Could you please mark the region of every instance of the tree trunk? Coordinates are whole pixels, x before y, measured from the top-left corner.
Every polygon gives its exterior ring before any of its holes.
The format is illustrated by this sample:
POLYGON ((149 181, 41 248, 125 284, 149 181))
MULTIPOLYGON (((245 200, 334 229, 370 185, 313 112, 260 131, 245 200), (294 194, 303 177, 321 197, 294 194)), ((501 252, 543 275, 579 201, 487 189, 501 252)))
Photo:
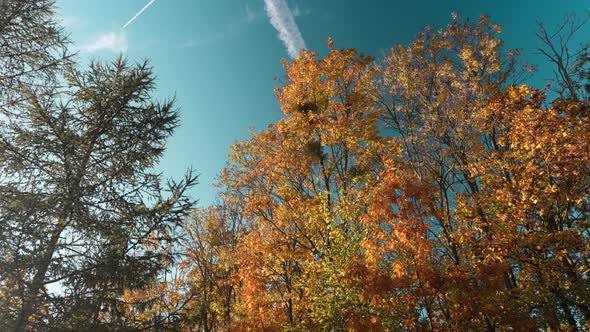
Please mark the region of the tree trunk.
POLYGON ((15 329, 16 332, 25 332, 27 327, 29 318, 34 312, 34 308, 37 296, 38 296, 39 292, 43 286, 47 271, 51 262, 53 255, 57 248, 57 245, 63 229, 60 227, 52 236, 47 250, 44 254, 42 260, 37 264, 38 269, 34 277, 27 295, 25 297, 17 322, 15 329))

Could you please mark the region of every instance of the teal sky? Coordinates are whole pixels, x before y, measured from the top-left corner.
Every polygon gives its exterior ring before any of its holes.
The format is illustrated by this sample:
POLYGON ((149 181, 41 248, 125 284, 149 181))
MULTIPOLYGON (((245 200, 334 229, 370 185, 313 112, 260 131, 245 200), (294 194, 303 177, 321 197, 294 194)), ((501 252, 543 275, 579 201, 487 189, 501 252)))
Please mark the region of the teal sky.
MULTIPOLYGON (((191 193, 203 206, 212 202, 215 190, 212 184, 227 159, 228 148, 234 141, 247 138, 251 129, 261 129, 280 118, 281 113, 274 96, 275 78, 284 75, 280 59, 289 56, 286 48, 265 12, 263 0, 157 0, 124 30, 120 28, 150 1, 143 0, 57 0, 65 28, 69 31, 81 58, 112 59, 121 51, 131 60, 150 59, 158 77, 157 98, 163 99, 176 95, 177 105, 181 110, 181 124, 171 141, 159 167, 166 176, 179 177, 190 165, 201 174, 199 184, 191 193)), ((590 0, 539 1, 495 0, 433 0, 427 1, 367 0, 285 0, 307 47, 325 54, 327 37, 333 37, 336 47, 351 47, 378 57, 396 43, 406 44, 426 25, 444 25, 450 21, 450 12, 455 11, 465 18, 475 18, 485 13, 505 28, 502 34, 507 48, 521 48, 528 64, 543 65, 543 60, 532 52, 539 44, 534 38, 537 20, 549 26, 555 25, 569 12, 574 11, 582 16, 590 10, 590 0)), ((541 68, 531 82, 539 86, 551 73, 541 68)), ((590 24, 578 34, 586 41, 590 40, 590 24)))

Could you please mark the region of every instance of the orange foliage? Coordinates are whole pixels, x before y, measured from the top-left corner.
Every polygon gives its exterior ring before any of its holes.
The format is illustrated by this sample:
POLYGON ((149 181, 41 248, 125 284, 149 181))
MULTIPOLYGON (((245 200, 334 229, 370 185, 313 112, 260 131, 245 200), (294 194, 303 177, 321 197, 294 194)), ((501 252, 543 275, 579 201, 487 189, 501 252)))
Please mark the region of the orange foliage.
POLYGON ((224 200, 240 203, 243 230, 220 260, 230 265, 230 276, 217 281, 219 285, 230 285, 237 294, 228 305, 235 312, 227 326, 243 331, 310 330, 387 331, 433 331, 585 329, 590 318, 589 264, 590 122, 588 102, 558 99, 547 107, 545 94, 529 87, 508 85, 517 70, 515 52, 501 53, 500 27, 483 17, 476 22, 462 22, 457 18, 444 29, 426 28, 408 47, 395 46, 380 65, 350 49, 335 49, 329 40, 329 53, 321 60, 317 53, 304 51, 293 62, 283 62, 287 74, 276 92, 284 117, 266 130, 254 133, 251 139, 236 144, 220 179, 224 200))

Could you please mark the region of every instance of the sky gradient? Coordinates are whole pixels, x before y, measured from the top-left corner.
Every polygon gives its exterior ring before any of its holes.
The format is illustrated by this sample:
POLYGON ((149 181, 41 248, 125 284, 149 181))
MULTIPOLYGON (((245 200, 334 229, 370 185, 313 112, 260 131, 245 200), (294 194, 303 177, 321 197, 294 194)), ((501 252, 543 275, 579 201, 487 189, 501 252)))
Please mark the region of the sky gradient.
MULTIPOLYGON (((491 15, 491 20, 505 27, 502 34, 507 49, 521 48, 525 62, 541 67, 530 83, 540 87, 551 74, 543 66, 546 62, 533 52, 539 43, 534 37, 537 20, 551 27, 560 22, 564 15, 573 11, 582 16, 590 10, 590 2, 586 0, 553 1, 463 0, 400 1, 390 0, 154 0, 149 7, 150 0, 57 0, 59 12, 82 61, 92 58, 110 60, 122 52, 131 60, 150 59, 158 77, 156 97, 162 100, 175 96, 181 112, 181 125, 177 130, 159 167, 166 176, 180 177, 190 165, 200 174, 200 183, 191 193, 203 206, 212 203, 215 191, 213 184, 226 159, 233 141, 247 138, 251 129, 262 129, 282 116, 272 89, 278 85, 275 78, 284 75, 280 59, 294 56, 300 46, 326 54, 328 37, 333 37, 336 47, 352 47, 378 58, 394 44, 406 44, 426 25, 442 26, 451 21, 451 12, 455 11, 465 18, 475 19, 481 14, 491 15), (145 8, 141 15, 133 17, 145 8)), ((590 39, 590 24, 578 33, 586 41, 590 39)))

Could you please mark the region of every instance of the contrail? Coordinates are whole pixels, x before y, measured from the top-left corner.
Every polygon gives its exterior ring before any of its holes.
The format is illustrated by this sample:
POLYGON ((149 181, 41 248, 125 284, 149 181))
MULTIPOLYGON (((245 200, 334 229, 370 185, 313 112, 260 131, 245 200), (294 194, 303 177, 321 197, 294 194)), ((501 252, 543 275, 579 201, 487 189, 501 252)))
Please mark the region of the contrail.
POLYGON ((121 28, 124 29, 140 16, 145 10, 153 4, 156 0, 152 0, 148 3, 136 14, 121 28))
POLYGON ((269 18, 271 23, 279 33, 279 37, 283 42, 287 49, 287 51, 291 58, 297 57, 300 49, 305 47, 305 42, 295 21, 294 17, 285 0, 265 0, 265 7, 267 15, 269 18))

